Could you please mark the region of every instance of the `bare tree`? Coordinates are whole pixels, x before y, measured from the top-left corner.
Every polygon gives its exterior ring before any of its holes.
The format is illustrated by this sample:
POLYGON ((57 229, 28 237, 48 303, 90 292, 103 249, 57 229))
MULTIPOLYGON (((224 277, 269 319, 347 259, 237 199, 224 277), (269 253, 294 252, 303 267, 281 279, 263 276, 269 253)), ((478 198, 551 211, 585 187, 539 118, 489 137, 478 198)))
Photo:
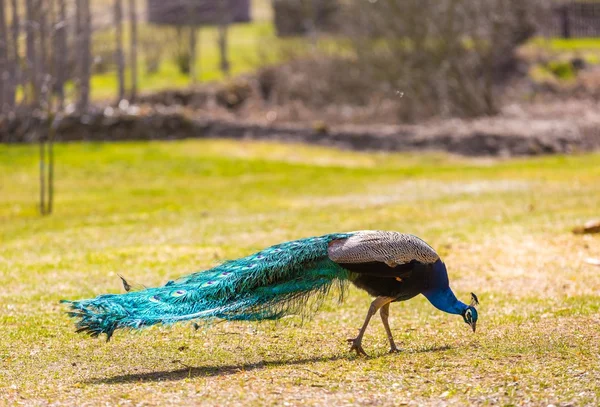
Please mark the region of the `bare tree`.
POLYGON ((48 43, 50 38, 48 26, 49 11, 52 6, 52 0, 41 0, 38 2, 37 15, 37 24, 39 28, 39 36, 37 44, 39 51, 39 61, 37 69, 39 77, 38 79, 40 95, 40 103, 44 104, 48 103, 48 99, 50 94, 49 89, 50 76, 48 75, 49 69, 48 51, 50 50, 48 43))
POLYGON ((58 109, 63 111, 65 100, 65 96, 64 87, 66 79, 66 72, 67 68, 66 63, 68 59, 67 50, 67 21, 66 0, 58 0, 58 14, 57 21, 55 25, 54 48, 54 87, 58 100, 58 109))
POLYGON ((220 8, 221 20, 219 26, 219 38, 218 42, 220 55, 220 68, 224 75, 229 76, 230 72, 230 63, 228 57, 228 30, 231 19, 231 6, 229 0, 222 0, 220 3, 220 8))
POLYGON ((18 42, 19 32, 19 22, 20 24, 18 9, 18 0, 11 0, 12 14, 11 37, 5 37, 7 42, 10 42, 10 46, 6 47, 9 51, 9 79, 10 79, 6 85, 6 103, 8 108, 12 110, 15 108, 16 100, 16 90, 20 80, 19 59, 19 46, 18 42))
MULTIPOLYGON (((279 70, 274 86, 264 81, 279 101, 294 100, 303 102, 308 109, 321 109, 332 104, 370 106, 383 106, 387 112, 395 110, 400 121, 414 121, 436 116, 468 116, 491 115, 498 111, 502 84, 515 73, 515 53, 519 45, 532 35, 544 5, 540 0, 378 0, 374 1, 339 1, 342 6, 339 17, 341 33, 345 39, 343 56, 337 51, 330 53, 317 49, 294 60, 279 70)), ((371 114, 378 114, 374 108, 371 114)))
POLYGON ((89 0, 77 0, 76 6, 77 22, 77 37, 79 44, 78 51, 79 59, 78 63, 79 73, 79 93, 78 110, 83 111, 87 110, 89 105, 90 93, 91 63, 91 16, 89 0))
POLYGON ((530 18, 536 6, 536 1, 523 2, 519 0, 379 0, 375 2, 352 2, 347 10, 345 27, 356 55, 355 65, 360 66, 362 79, 374 81, 384 88, 402 91, 405 96, 399 104, 402 119, 412 120, 442 113, 451 115, 470 116, 493 114, 498 111, 496 85, 510 70, 510 64, 517 46, 532 35, 530 18))
POLYGON ((26 0, 26 35, 26 67, 28 75, 28 89, 24 94, 27 102, 33 106, 37 106, 39 102, 39 87, 38 60, 36 48, 36 13, 38 2, 34 0, 26 0))
POLYGON ((129 0, 129 7, 130 33, 130 54, 129 52, 130 59, 131 81, 131 87, 130 100, 135 101, 137 94, 137 83, 138 81, 137 76, 138 72, 137 61, 138 58, 137 51, 138 34, 137 29, 137 13, 136 0, 129 0))
POLYGON ((190 36, 189 41, 189 56, 190 78, 192 85, 196 83, 199 76, 199 69, 197 65, 197 42, 198 34, 196 26, 193 25, 189 27, 189 32, 190 36))
POLYGON ((5 0, 0 0, 0 114, 3 113, 6 108, 7 96, 7 86, 10 80, 8 53, 8 49, 7 38, 8 40, 5 13, 5 0))
POLYGON ((125 98, 125 68, 123 48, 123 31, 122 20, 123 16, 122 5, 122 0, 114 0, 114 22, 116 33, 116 40, 115 57, 117 66, 118 82, 118 94, 117 101, 119 102, 125 98))

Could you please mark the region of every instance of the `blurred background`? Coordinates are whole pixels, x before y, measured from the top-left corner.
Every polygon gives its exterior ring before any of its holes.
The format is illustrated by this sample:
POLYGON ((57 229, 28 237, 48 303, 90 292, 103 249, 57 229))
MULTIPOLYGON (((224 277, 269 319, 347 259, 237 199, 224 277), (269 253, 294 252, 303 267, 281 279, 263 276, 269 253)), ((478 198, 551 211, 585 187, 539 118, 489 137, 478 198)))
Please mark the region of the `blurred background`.
POLYGON ((155 139, 216 136, 274 137, 268 125, 298 123, 302 129, 292 132, 283 128, 276 132, 281 137, 362 148, 364 144, 383 149, 404 149, 422 145, 470 154, 534 154, 540 152, 562 152, 599 146, 597 136, 588 134, 598 123, 596 103, 600 80, 600 4, 592 0, 485 0, 403 1, 381 0, 172 0, 3 0, 0 4, 0 142, 20 142, 48 138, 48 124, 58 117, 53 138, 65 140, 155 139), (420 124, 416 127, 377 129, 379 125, 420 124), (456 119, 491 117, 495 120, 452 121, 456 119), (337 134, 340 125, 349 126, 350 134, 337 134), (487 142, 475 136, 483 132, 492 136, 487 142), (368 140, 361 144, 355 133, 368 140), (464 147, 455 145, 465 139, 464 147))

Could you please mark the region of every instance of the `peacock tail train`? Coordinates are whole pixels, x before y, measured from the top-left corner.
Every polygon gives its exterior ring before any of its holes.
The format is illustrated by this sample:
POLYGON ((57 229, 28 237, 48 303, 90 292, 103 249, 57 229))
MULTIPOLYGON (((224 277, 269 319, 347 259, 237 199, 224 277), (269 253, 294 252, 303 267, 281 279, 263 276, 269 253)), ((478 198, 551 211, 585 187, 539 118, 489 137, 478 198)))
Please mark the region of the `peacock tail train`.
POLYGON ((69 315, 77 319, 77 332, 85 332, 95 337, 103 333, 107 335, 107 342, 116 329, 127 328, 137 329, 157 324, 169 324, 198 319, 257 320, 278 319, 287 315, 309 313, 315 310, 334 284, 339 284, 342 293, 349 276, 347 271, 328 258, 328 245, 332 240, 350 237, 354 233, 338 233, 281 243, 246 257, 227 262, 208 270, 194 273, 156 288, 122 294, 109 294, 90 299, 63 302, 70 304, 69 315))

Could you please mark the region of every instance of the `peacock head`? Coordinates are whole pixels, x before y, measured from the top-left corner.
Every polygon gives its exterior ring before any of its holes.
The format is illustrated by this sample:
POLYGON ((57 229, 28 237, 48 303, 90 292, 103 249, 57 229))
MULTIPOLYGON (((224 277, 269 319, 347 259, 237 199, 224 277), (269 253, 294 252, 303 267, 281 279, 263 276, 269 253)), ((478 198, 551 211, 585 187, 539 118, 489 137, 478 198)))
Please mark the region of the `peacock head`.
POLYGON ((469 306, 463 311, 462 316, 465 322, 472 327, 473 332, 477 331, 476 330, 476 325, 478 318, 478 314, 475 306, 480 304, 477 297, 474 293, 471 293, 471 302, 469 306))

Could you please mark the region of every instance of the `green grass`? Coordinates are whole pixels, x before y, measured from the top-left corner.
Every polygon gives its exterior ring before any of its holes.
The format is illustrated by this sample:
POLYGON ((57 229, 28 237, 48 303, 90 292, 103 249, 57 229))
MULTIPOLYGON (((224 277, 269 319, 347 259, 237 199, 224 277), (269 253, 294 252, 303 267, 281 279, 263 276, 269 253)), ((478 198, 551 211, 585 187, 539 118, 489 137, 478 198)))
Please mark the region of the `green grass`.
POLYGON ((547 39, 537 39, 536 42, 543 46, 546 46, 556 51, 566 51, 589 50, 593 50, 600 51, 600 38, 572 38, 568 39, 560 38, 551 38, 547 39))
POLYGON ((537 37, 530 41, 521 48, 522 55, 528 59, 550 59, 564 62, 576 58, 581 58, 589 64, 595 65, 600 64, 600 38, 575 38, 571 39, 555 38, 541 38, 537 37))
POLYGON ((185 141, 140 143, 77 143, 56 145, 56 213, 47 217, 37 216, 37 147, 0 145, 0 404, 52 405, 157 405, 180 404, 225 405, 399 405, 403 404, 500 405, 597 405, 600 401, 600 269, 585 263, 584 258, 600 256, 600 237, 572 235, 570 228, 598 215, 600 204, 600 154, 507 160, 468 159, 439 154, 363 154, 294 145, 221 141, 185 141), (155 327, 138 333, 118 332, 110 343, 77 335, 58 300, 122 291, 117 272, 149 286, 282 241, 317 234, 358 229, 393 229, 417 234, 436 247, 448 265, 453 288, 464 301, 472 290, 481 298, 479 330, 475 335, 459 318, 439 312, 421 297, 391 306, 391 326, 402 353, 388 356, 386 338, 380 322, 374 318, 363 343, 370 358, 360 358, 348 353, 345 339, 355 335, 369 304, 369 296, 352 288, 345 303, 328 302, 312 321, 290 318, 266 323, 221 323, 195 332, 188 324, 169 328, 155 327))
POLYGON ((600 38, 576 38, 572 39, 554 38, 541 38, 537 37, 530 41, 519 49, 519 53, 522 58, 530 63, 529 76, 534 82, 541 83, 545 82, 558 86, 566 84, 568 85, 576 83, 577 77, 577 72, 572 65, 572 61, 576 58, 581 59, 590 65, 596 65, 600 64, 600 38))

